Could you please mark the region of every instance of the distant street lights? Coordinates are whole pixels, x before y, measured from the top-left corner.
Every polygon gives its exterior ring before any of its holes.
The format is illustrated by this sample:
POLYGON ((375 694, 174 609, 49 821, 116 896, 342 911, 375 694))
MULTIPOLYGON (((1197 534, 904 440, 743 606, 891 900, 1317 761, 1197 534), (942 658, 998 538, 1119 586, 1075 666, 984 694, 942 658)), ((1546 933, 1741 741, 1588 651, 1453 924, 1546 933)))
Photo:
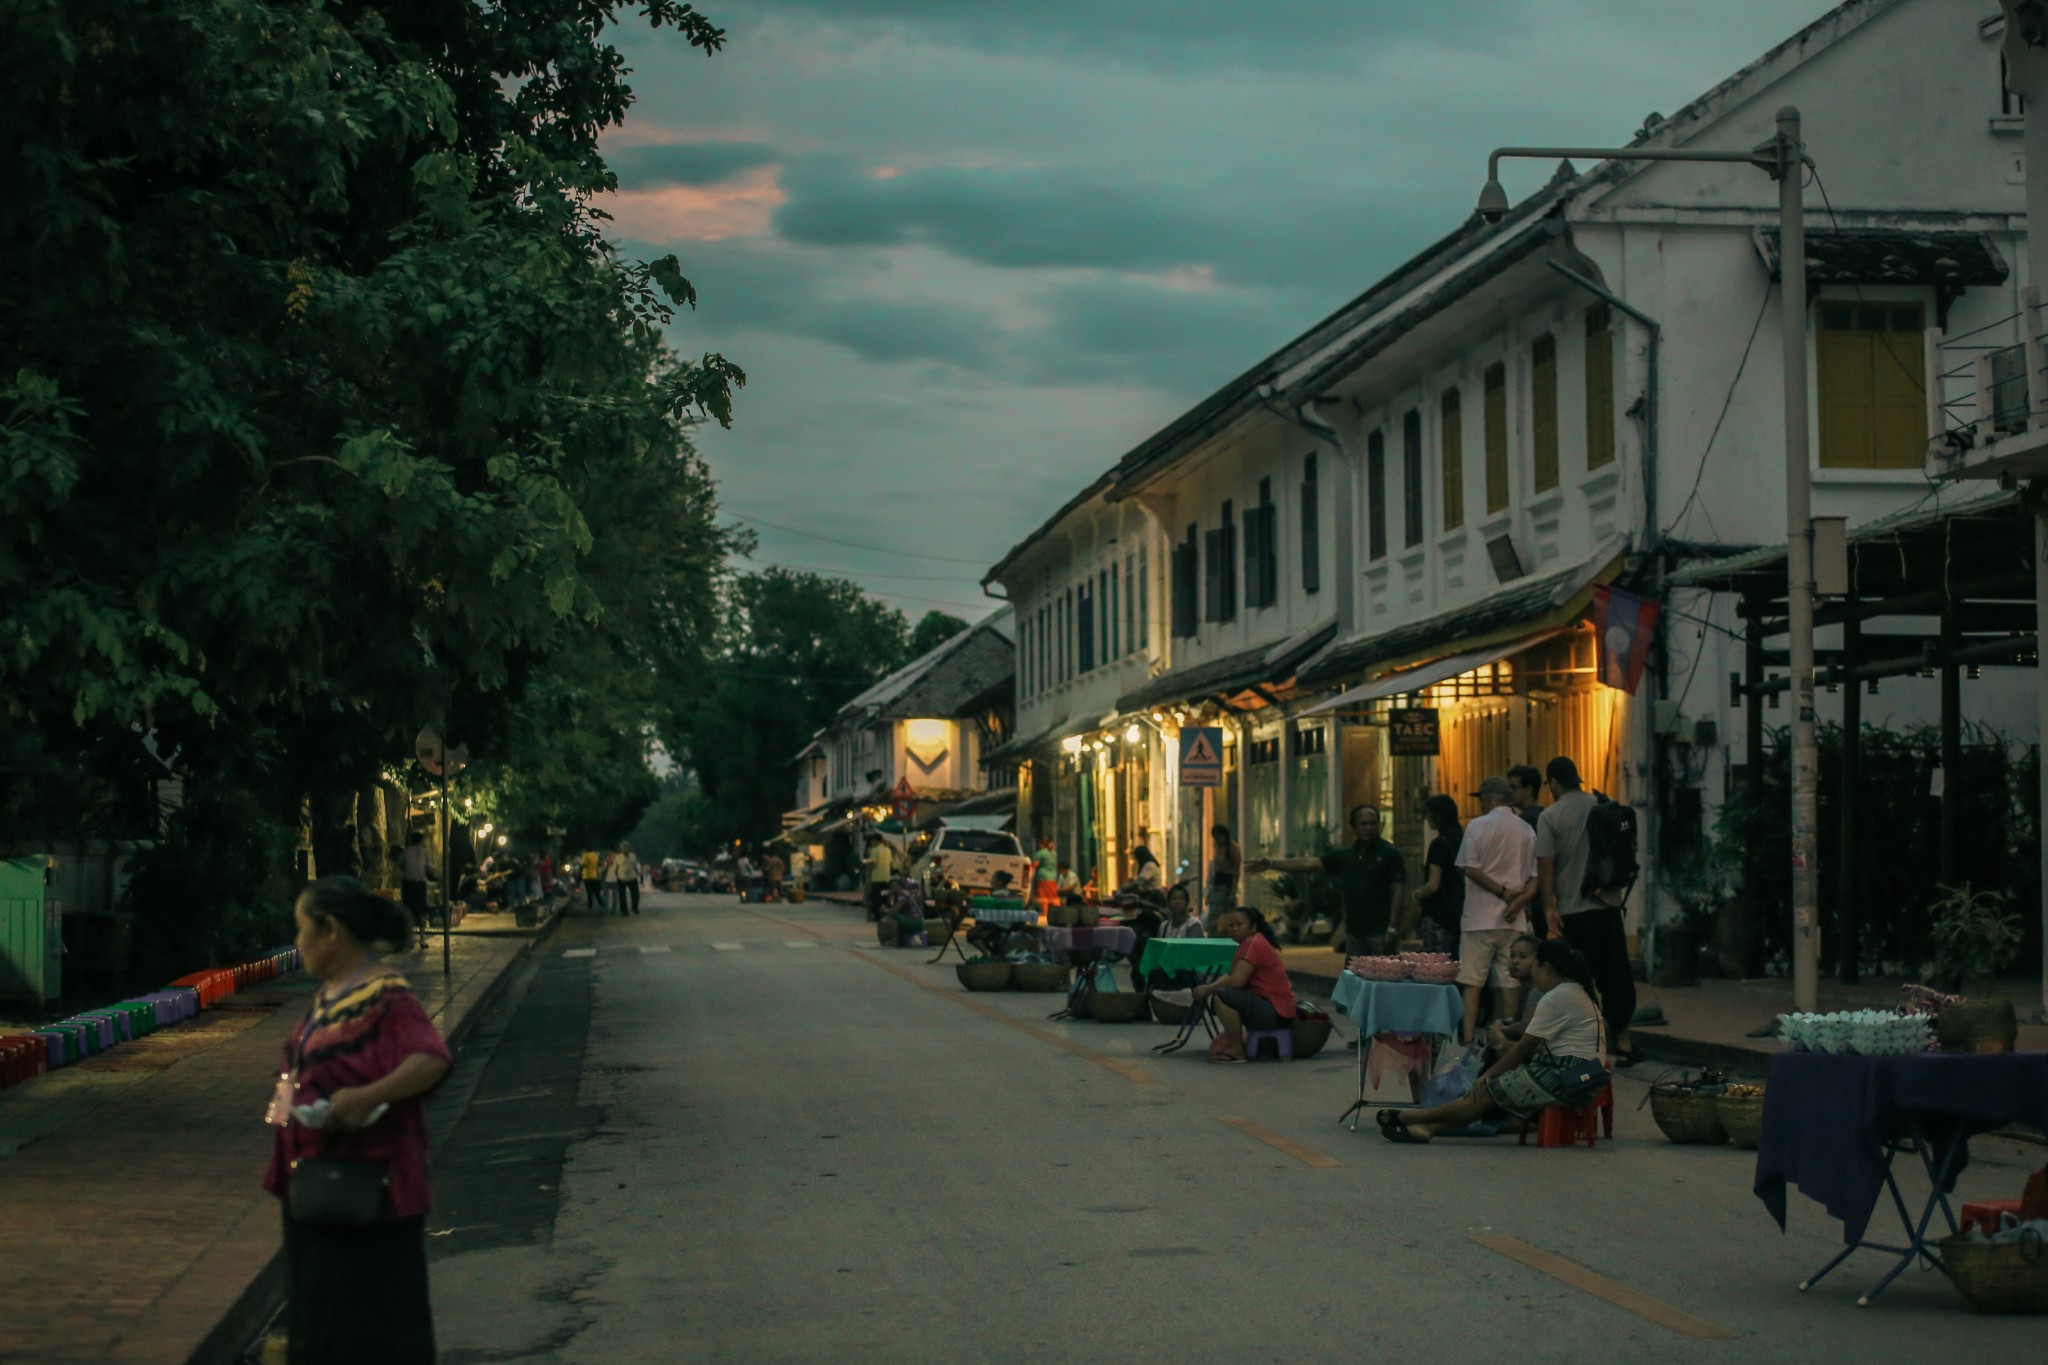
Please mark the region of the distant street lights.
POLYGON ((1509 201, 1497 175, 1502 157, 1743 163, 1757 166, 1778 181, 1780 200, 1781 329, 1784 373, 1784 421, 1791 688, 1793 695, 1791 848, 1794 928, 1793 949, 1795 1007, 1804 1012, 1817 1007, 1818 922, 1817 847, 1817 757, 1814 710, 1814 592, 1811 476, 1808 464, 1808 384, 1806 371, 1807 293, 1802 171, 1811 164, 1801 141, 1799 111, 1788 104, 1776 113, 1776 135, 1748 151, 1635 148, 1502 147, 1489 154, 1487 179, 1475 209, 1484 220, 1497 223, 1509 213, 1509 201))

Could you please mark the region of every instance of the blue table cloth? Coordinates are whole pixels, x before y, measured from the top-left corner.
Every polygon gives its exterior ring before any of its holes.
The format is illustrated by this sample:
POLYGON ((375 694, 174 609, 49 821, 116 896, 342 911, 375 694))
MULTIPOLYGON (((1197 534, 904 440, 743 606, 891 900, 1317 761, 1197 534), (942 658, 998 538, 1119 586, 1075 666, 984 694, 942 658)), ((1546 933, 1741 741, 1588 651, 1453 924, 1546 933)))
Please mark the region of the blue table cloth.
POLYGON ((1342 973, 1332 992, 1332 1005, 1357 1023, 1363 1036, 1385 1033, 1417 1033, 1456 1034, 1463 1016, 1463 1000, 1457 987, 1450 985, 1366 980, 1348 971, 1342 973))
POLYGON ((1784 1051, 1771 1057, 1753 1190, 1784 1228, 1788 1183, 1823 1205, 1843 1226, 1845 1243, 1861 1242, 1882 1188, 1887 1167, 1885 1143, 1918 1133, 1950 1160, 1932 1162, 1951 1177, 1967 1163, 1967 1139, 1973 1135, 2018 1123, 2048 1132, 2048 1053, 1974 1054, 1923 1053, 1879 1057, 1784 1051))

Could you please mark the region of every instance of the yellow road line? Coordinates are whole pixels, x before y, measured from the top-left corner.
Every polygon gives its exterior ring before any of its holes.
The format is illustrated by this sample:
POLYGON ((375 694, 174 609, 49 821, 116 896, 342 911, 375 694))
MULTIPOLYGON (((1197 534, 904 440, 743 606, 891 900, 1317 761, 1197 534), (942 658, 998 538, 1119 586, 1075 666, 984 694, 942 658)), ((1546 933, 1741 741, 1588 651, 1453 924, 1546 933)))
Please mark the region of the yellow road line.
POLYGON ((1318 1168, 1334 1168, 1344 1164, 1338 1160, 1244 1117, 1222 1117, 1220 1122, 1297 1159, 1307 1166, 1318 1168))
POLYGON ((1087 1060, 1136 1084, 1145 1085, 1158 1084, 1158 1078, 1134 1065, 1072 1041, 1054 1032, 1023 1022, 965 995, 932 983, 909 971, 878 959, 864 950, 854 950, 855 956, 886 972, 897 976, 959 1006, 1087 1060))
POLYGON ((1688 1338, 1705 1340, 1736 1339, 1739 1334, 1688 1313, 1651 1296, 1623 1286, 1580 1265, 1510 1236, 1478 1235, 1471 1240, 1479 1244, 1688 1338))
POLYGON ((785 919, 779 916, 756 910, 746 909, 746 913, 800 932, 820 941, 830 941, 827 936, 799 923, 785 919))

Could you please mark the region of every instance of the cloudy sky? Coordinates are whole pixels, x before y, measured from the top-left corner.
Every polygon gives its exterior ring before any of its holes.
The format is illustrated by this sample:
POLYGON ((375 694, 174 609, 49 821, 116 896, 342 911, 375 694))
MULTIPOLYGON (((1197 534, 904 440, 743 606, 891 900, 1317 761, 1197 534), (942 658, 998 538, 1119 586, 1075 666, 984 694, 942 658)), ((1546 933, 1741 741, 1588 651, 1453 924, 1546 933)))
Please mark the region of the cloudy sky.
MULTIPOLYGON (((699 6, 729 31, 727 50, 708 60, 663 34, 621 31, 639 103, 605 145, 623 188, 605 204, 628 253, 677 253, 701 298, 673 331, 682 353, 721 352, 749 374, 733 430, 702 435, 727 510, 760 533, 759 559, 849 576, 915 617, 933 606, 974 619, 988 610, 980 573, 1084 483, 1186 407, 1363 289, 1469 214, 1490 147, 1514 141, 1625 142, 1652 111, 1668 114, 1831 7, 1819 0, 1127 0, 704 0, 699 6)), ((1519 199, 1551 168, 1522 162, 1508 188, 1519 199)))

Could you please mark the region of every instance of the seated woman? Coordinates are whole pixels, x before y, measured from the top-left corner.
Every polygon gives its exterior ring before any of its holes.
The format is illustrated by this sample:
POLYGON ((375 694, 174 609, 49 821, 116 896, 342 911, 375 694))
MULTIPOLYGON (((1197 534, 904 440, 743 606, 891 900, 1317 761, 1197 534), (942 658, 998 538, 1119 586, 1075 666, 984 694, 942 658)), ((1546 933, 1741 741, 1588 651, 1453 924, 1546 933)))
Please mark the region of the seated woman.
POLYGON ((1510 948, 1507 971, 1519 989, 1520 1009, 1518 1016, 1512 1020, 1497 1020, 1488 1027, 1486 1038, 1488 1049, 1486 1061, 1490 1063, 1520 1040, 1544 991, 1533 984, 1531 974, 1535 964, 1537 950, 1543 940, 1533 934, 1526 933, 1515 939, 1510 948))
POLYGON ((1176 883, 1167 893, 1166 912, 1157 936, 1169 938, 1192 938, 1205 936, 1199 915, 1194 912, 1191 893, 1186 883, 1176 883))
POLYGON ((1292 1022, 1297 1012, 1295 998, 1273 935, 1261 912, 1245 906, 1219 917, 1218 931, 1239 944, 1228 974, 1219 980, 1195 987, 1188 997, 1196 1005, 1213 998, 1222 1029, 1208 1056, 1212 1062, 1237 1063, 1246 1062, 1244 1029, 1271 1030, 1292 1022))
POLYGON ((1531 1120, 1547 1105, 1578 1107, 1590 1101, 1609 1080, 1604 1064, 1605 1037, 1588 965, 1579 951, 1561 939, 1543 941, 1536 949, 1530 979, 1545 992, 1518 1041, 1481 1074, 1469 1095, 1440 1106, 1414 1111, 1381 1110, 1377 1117, 1384 1137, 1397 1143, 1427 1143, 1438 1133, 1455 1130, 1498 1111, 1531 1120))
POLYGON ((1133 872, 1128 885, 1129 889, 1142 893, 1149 889, 1155 891, 1163 885, 1164 869, 1147 845, 1140 843, 1132 849, 1133 872))

